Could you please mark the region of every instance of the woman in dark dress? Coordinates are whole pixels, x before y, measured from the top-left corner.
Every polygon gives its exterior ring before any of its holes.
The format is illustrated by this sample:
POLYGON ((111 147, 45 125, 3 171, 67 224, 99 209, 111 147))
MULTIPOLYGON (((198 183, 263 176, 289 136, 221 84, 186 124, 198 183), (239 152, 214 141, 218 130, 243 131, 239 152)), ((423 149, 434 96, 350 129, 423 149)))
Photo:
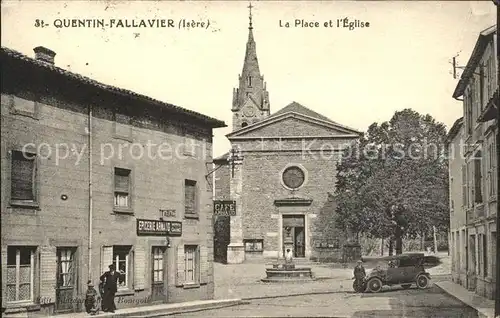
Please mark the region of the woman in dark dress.
POLYGON ((105 312, 115 312, 116 308, 114 300, 115 294, 117 292, 118 282, 121 275, 120 273, 116 271, 114 264, 111 264, 108 271, 101 275, 100 280, 103 284, 104 293, 102 299, 102 310, 105 312))

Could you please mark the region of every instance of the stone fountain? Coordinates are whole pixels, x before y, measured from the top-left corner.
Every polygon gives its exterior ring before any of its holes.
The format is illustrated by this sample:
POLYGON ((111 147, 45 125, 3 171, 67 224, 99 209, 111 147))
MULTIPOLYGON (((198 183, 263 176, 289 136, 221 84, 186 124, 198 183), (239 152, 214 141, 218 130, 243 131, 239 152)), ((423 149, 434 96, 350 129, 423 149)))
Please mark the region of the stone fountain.
POLYGON ((314 281, 314 276, 310 267, 296 267, 289 251, 293 250, 293 241, 290 232, 290 228, 285 228, 286 236, 284 240, 284 250, 289 252, 285 252, 285 260, 280 260, 278 257, 278 262, 274 264, 272 268, 266 268, 266 278, 261 279, 264 282, 295 282, 314 281))

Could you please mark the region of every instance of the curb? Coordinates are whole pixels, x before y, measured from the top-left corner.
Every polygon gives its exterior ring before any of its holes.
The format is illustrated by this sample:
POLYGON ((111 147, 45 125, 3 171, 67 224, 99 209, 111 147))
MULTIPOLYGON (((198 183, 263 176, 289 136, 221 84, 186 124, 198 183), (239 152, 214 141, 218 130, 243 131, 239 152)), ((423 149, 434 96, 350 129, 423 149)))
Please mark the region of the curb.
POLYGON ((242 298, 243 301, 259 300, 264 299, 274 299, 292 297, 296 297, 312 295, 323 295, 332 294, 345 293, 349 293, 349 292, 337 290, 338 291, 334 291, 314 292, 302 293, 274 295, 270 296, 249 297, 242 298))
POLYGON ((200 311, 216 309, 246 304, 250 303, 241 299, 233 299, 231 300, 213 300, 213 302, 207 303, 187 305, 175 307, 167 308, 161 308, 153 309, 145 307, 143 310, 139 310, 132 312, 117 313, 111 314, 99 315, 99 317, 111 317, 115 318, 120 317, 159 317, 178 314, 200 311))
POLYGON ((437 287, 446 294, 462 303, 463 304, 473 309, 477 313, 478 317, 479 318, 494 318, 494 314, 493 316, 487 315, 482 312, 476 308, 466 303, 462 300, 456 296, 450 293, 445 289, 438 284, 440 282, 434 282, 434 284, 433 285, 437 287))

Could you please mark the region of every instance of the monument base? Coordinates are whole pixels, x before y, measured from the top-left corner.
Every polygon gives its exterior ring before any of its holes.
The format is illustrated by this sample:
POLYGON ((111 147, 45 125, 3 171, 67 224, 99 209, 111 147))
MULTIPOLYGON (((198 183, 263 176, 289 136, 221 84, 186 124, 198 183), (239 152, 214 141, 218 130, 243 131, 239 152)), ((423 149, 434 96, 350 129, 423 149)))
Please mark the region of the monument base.
POLYGON ((245 254, 244 247, 243 243, 230 243, 227 248, 227 263, 230 264, 240 264, 244 262, 245 258, 245 254))

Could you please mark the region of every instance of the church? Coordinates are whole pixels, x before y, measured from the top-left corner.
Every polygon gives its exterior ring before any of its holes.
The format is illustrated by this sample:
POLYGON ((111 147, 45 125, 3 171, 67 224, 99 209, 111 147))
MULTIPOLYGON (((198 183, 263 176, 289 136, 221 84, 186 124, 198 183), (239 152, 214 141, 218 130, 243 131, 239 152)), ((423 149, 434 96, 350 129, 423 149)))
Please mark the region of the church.
POLYGON ((296 102, 290 104, 272 114, 269 92, 259 67, 253 30, 252 15, 250 10, 247 45, 242 71, 239 77, 238 88, 233 89, 232 116, 232 132, 226 135, 231 145, 229 152, 213 160, 214 166, 214 200, 233 201, 235 208, 234 216, 214 216, 214 261, 236 264, 246 261, 283 258, 285 251, 291 249, 294 258, 316 261, 342 261, 346 256, 347 239, 346 234, 335 227, 335 204, 333 196, 336 182, 336 168, 341 156, 342 149, 360 137, 361 132, 338 123, 296 102))

